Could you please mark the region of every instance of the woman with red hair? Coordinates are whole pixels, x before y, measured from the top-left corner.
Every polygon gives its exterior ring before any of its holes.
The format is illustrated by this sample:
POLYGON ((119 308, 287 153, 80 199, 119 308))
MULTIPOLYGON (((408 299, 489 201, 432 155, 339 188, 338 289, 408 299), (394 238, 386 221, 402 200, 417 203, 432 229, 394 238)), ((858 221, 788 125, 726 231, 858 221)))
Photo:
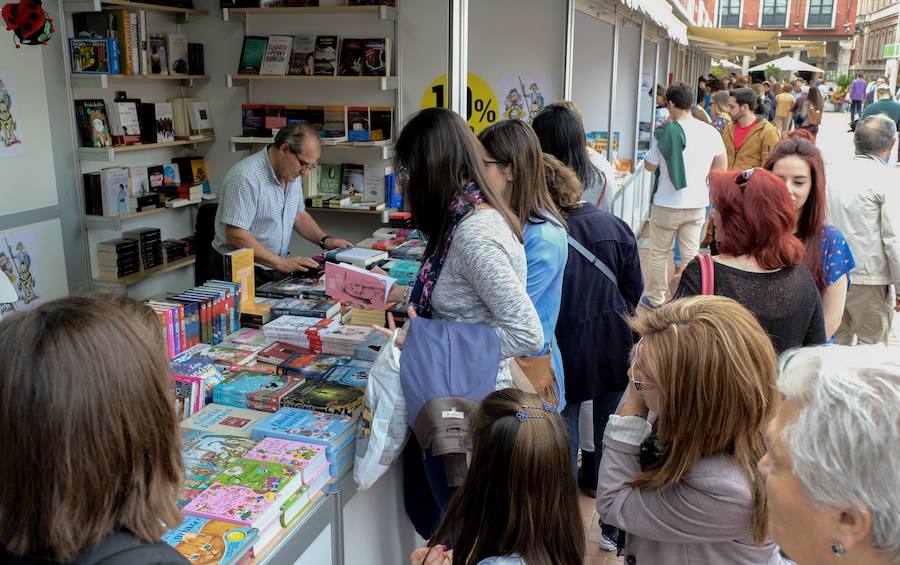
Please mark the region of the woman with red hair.
POLYGON ((771 152, 765 167, 785 182, 792 197, 797 216, 794 233, 806 246, 806 262, 822 298, 826 339, 830 340, 841 323, 849 284, 849 273, 856 265, 849 246, 840 230, 825 223, 825 173, 823 160, 820 152, 814 145, 814 138, 806 129, 800 129, 793 132, 771 152))
MULTIPOLYGON (((709 177, 713 209, 711 216, 715 224, 719 254, 713 258, 714 294, 734 299, 752 312, 769 335, 778 354, 793 347, 824 343, 825 331, 821 298, 809 269, 804 263, 806 251, 802 242, 793 235, 797 217, 790 193, 781 179, 765 169, 755 168, 740 172, 712 171, 709 177)), ((703 294, 700 262, 696 258, 685 268, 675 297, 703 294)))

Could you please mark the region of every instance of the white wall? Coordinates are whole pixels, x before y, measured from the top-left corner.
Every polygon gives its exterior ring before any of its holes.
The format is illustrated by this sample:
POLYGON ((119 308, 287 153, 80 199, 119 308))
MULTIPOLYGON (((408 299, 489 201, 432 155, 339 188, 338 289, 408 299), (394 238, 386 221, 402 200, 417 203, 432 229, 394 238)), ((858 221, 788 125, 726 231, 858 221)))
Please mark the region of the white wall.
POLYGON ((609 109, 610 85, 612 81, 614 29, 611 24, 576 10, 574 26, 572 93, 572 99, 579 107, 584 115, 584 126, 586 131, 607 131, 609 127, 609 109))
POLYGON ((628 18, 619 16, 619 43, 617 69, 616 98, 613 120, 613 131, 618 131, 620 136, 619 159, 631 159, 635 146, 635 117, 637 113, 640 62, 641 30, 641 25, 628 18))

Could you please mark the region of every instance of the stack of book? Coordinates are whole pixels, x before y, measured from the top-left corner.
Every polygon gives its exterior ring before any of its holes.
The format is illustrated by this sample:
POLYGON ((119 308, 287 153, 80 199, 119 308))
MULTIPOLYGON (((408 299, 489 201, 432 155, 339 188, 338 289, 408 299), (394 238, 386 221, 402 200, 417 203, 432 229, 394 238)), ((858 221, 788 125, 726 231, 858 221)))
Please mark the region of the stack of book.
POLYGON ((123 232, 122 237, 127 240, 132 240, 137 242, 140 256, 142 270, 146 270, 163 265, 163 258, 161 232, 160 228, 153 228, 145 227, 123 232))
POLYGON ((165 262, 170 263, 187 257, 192 253, 189 253, 190 248, 184 240, 164 240, 162 243, 162 248, 165 262))
POLYGON ((271 304, 271 314, 273 319, 285 315, 316 318, 334 318, 340 314, 340 304, 332 300, 293 298, 284 298, 277 300, 271 304))
POLYGON ((274 365, 278 365, 286 361, 295 355, 300 354, 309 354, 308 349, 278 341, 275 341, 264 348, 257 356, 258 362, 269 363, 274 365))
POLYGON ((322 333, 321 337, 323 353, 328 354, 349 356, 353 354, 355 349, 376 331, 370 327, 351 325, 335 327, 334 328, 322 333))
POLYGON ((102 280, 110 280, 114 281, 125 276, 140 272, 140 259, 138 242, 121 238, 102 242, 97 245, 98 278, 102 280))
POLYGON ((229 376, 213 389, 213 401, 219 404, 270 412, 278 411, 283 396, 304 382, 303 378, 285 377, 269 373, 262 373, 249 370, 237 372, 229 376))
POLYGON ((322 330, 337 325, 337 321, 327 318, 314 318, 307 316, 281 316, 262 327, 263 331, 270 340, 280 341, 306 349, 310 349, 310 335, 309 331, 312 327, 316 331, 322 330))
POLYGON ((380 332, 373 332, 370 336, 357 345, 353 352, 353 357, 356 359, 374 362, 383 347, 387 342, 389 338, 380 332))
POLYGON ((256 288, 256 296, 271 298, 326 298, 324 281, 319 277, 302 276, 296 275, 283 280, 266 283, 256 288))

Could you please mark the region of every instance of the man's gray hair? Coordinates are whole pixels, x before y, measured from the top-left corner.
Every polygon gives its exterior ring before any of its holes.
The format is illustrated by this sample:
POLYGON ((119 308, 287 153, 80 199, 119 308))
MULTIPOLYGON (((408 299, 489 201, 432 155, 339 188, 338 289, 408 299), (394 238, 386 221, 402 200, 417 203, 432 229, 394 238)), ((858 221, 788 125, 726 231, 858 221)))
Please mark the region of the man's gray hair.
POLYGON ((794 402, 799 409, 794 420, 783 428, 783 439, 793 463, 794 471, 814 504, 838 509, 866 508, 871 512, 874 544, 895 563, 900 563, 900 473, 900 355, 897 350, 881 346, 822 346, 789 351, 781 359, 778 386, 786 399, 794 402))
POLYGON ((314 128, 308 124, 304 123, 290 125, 280 129, 274 139, 274 146, 277 150, 283 144, 287 144, 294 153, 301 153, 304 144, 306 140, 312 137, 320 141, 318 134, 314 128))
POLYGON ((890 150, 897 133, 897 128, 895 122, 883 114, 876 114, 860 120, 856 127, 854 141, 857 155, 881 155, 890 150))

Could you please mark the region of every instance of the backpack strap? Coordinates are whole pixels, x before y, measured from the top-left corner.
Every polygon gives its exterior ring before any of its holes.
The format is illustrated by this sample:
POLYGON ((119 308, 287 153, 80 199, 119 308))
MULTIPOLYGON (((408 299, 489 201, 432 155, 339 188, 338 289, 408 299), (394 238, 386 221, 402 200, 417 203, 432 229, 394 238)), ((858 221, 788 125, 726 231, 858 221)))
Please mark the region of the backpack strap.
POLYGON ((714 295, 714 262, 710 254, 701 254, 697 256, 701 272, 701 288, 702 295, 714 295))
POLYGON ((176 564, 182 562, 183 558, 172 548, 163 542, 151 543, 142 542, 129 532, 118 531, 111 534, 98 544, 90 549, 77 560, 76 565, 111 565, 176 564))
POLYGON ((615 275, 603 261, 596 256, 570 235, 567 236, 569 246, 573 248, 607 277, 616 287, 618 290, 618 283, 617 278, 615 275))

